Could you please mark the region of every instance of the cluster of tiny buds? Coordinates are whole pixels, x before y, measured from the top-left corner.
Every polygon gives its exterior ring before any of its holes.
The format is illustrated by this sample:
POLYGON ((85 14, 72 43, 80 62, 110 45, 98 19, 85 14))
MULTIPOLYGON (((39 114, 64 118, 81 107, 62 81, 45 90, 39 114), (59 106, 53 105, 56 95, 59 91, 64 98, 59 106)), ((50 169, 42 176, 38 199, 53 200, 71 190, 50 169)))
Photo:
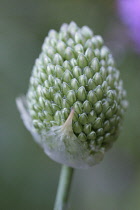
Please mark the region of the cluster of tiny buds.
POLYGON ((53 126, 63 125, 69 116, 72 108, 74 112, 72 123, 73 132, 82 143, 85 144, 92 154, 93 153, 100 148, 106 149, 110 148, 117 137, 120 130, 122 121, 127 104, 126 97, 126 92, 123 87, 123 83, 120 77, 119 70, 116 69, 115 63, 112 55, 108 48, 104 45, 102 37, 98 35, 94 35, 92 30, 86 26, 79 28, 73 21, 69 24, 63 24, 59 32, 51 30, 46 38, 42 47, 42 51, 39 57, 36 61, 31 75, 29 89, 27 95, 28 108, 33 121, 34 126, 38 133, 53 126))

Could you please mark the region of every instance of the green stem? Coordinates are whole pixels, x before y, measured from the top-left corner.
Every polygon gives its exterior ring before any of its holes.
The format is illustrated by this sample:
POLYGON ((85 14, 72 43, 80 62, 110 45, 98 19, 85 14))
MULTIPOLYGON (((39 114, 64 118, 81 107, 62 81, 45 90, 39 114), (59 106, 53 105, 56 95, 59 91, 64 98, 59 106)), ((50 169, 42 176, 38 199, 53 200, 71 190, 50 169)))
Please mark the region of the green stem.
POLYGON ((59 182, 56 198, 54 209, 55 210, 66 210, 67 206, 68 199, 70 188, 71 183, 72 179, 72 177, 74 169, 70 167, 63 165, 62 166, 59 182))

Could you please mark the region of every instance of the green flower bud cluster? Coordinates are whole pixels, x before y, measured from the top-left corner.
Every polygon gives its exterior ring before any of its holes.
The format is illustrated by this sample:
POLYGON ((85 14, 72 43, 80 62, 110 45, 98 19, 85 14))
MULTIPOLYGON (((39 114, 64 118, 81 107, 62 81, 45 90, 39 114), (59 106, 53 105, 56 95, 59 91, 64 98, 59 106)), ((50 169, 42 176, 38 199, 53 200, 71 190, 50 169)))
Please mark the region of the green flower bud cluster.
POLYGON ((74 113, 72 117, 72 130, 77 139, 84 147, 92 157, 93 156, 100 151, 102 153, 112 146, 118 135, 121 128, 122 121, 127 105, 126 96, 126 92, 123 87, 123 83, 120 77, 119 71, 116 67, 113 57, 109 49, 104 44, 102 37, 94 34, 92 30, 86 26, 79 28, 73 21, 69 24, 63 24, 58 32, 54 30, 50 30, 46 38, 42 47, 42 51, 35 63, 30 80, 29 89, 26 97, 28 110, 37 133, 40 134, 44 131, 56 126, 60 126, 64 125, 73 109, 74 113))

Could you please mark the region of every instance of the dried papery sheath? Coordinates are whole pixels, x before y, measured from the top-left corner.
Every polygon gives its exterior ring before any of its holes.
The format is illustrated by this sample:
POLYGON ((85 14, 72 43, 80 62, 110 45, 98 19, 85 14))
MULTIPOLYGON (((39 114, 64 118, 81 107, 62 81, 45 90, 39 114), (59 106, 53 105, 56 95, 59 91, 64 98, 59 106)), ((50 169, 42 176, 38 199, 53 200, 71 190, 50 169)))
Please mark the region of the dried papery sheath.
POLYGON ((17 99, 17 105, 25 125, 33 136, 37 143, 39 143, 49 157, 58 162, 76 168, 86 168, 100 162, 103 158, 104 154, 112 145, 117 138, 121 127, 124 114, 127 107, 126 92, 123 87, 123 83, 120 77, 119 69, 117 69, 112 55, 108 48, 104 45, 101 36, 95 35, 91 29, 86 26, 79 28, 73 21, 69 24, 63 24, 58 32, 51 30, 46 38, 42 47, 42 51, 38 58, 35 62, 29 84, 29 88, 25 97, 21 97, 17 99))

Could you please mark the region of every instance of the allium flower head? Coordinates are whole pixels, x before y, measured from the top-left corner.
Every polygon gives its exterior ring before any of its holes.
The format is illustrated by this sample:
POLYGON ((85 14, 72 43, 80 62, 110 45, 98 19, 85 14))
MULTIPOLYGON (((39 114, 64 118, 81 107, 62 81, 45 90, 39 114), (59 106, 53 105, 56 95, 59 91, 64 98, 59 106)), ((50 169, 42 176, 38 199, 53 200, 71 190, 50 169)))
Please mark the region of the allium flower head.
POLYGON ((47 155, 56 161, 73 167, 84 168, 91 166, 99 162, 103 158, 105 151, 109 149, 118 136, 121 127, 122 121, 127 104, 126 97, 126 92, 123 88, 123 84, 111 53, 108 48, 104 45, 102 37, 98 35, 94 35, 92 30, 86 26, 79 28, 73 21, 69 24, 63 24, 58 33, 54 30, 50 30, 46 38, 42 47, 42 51, 35 63, 30 80, 27 96, 17 99, 17 104, 24 122, 29 131, 31 132, 35 139, 42 147, 47 155))

